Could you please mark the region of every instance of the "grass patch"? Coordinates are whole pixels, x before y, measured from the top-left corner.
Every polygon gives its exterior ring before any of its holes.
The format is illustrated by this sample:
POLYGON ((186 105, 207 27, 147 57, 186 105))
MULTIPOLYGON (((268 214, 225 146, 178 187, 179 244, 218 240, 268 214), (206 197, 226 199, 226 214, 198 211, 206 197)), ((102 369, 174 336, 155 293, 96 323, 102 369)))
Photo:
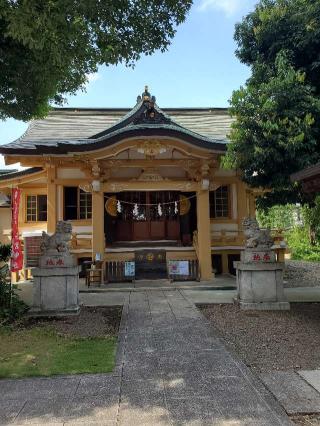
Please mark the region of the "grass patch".
POLYGON ((34 327, 36 328, 18 330, 0 329, 0 378, 12 378, 36 376, 47 376, 61 374, 96 373, 101 372, 109 372, 113 370, 114 366, 117 339, 113 337, 101 338, 103 337, 89 338, 72 338, 58 335, 56 331, 49 327, 34 327))
POLYGON ((0 327, 0 378, 14 378, 38 376, 48 376, 62 374, 101 373, 111 372, 114 368, 117 343, 117 337, 121 314, 121 308, 83 308, 79 316, 71 318, 39 320, 28 319, 24 322, 0 327))

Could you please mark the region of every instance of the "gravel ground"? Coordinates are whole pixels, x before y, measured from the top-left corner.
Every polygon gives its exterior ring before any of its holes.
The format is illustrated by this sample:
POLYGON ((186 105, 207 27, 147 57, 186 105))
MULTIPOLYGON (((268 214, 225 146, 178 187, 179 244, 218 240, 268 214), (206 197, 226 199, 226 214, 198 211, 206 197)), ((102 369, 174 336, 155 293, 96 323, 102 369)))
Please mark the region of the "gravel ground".
POLYGON ((58 318, 52 318, 40 319, 34 318, 26 319, 23 324, 19 324, 25 327, 44 326, 49 326, 54 328, 58 334, 66 336, 87 338, 94 337, 98 337, 117 336, 121 317, 122 308, 118 307, 82 307, 79 315, 70 317, 58 318))
POLYGON ((266 372, 274 370, 313 369, 320 368, 320 303, 296 303, 291 305, 291 311, 241 311, 237 305, 226 304, 222 305, 202 305, 200 308, 224 340, 229 348, 239 355, 247 365, 257 372, 266 372))
POLYGON ((315 287, 320 286, 320 262, 312 262, 293 260, 286 260, 286 270, 284 276, 284 287, 315 287))
POLYGON ((320 415, 318 414, 314 414, 316 415, 310 415, 292 416, 291 419, 295 425, 296 424, 299 426, 319 426, 320 424, 320 415))

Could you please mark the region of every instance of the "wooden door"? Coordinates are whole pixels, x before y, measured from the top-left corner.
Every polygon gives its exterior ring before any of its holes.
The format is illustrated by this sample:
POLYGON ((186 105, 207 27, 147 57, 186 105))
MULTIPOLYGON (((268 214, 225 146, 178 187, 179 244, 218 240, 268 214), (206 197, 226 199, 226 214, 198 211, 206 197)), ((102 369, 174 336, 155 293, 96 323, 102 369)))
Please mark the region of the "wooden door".
POLYGON ((150 192, 149 197, 150 203, 152 206, 150 209, 150 233, 151 239, 158 240, 180 240, 179 212, 178 211, 178 203, 176 206, 174 201, 178 201, 179 193, 174 191, 162 191, 160 192, 150 192), (159 211, 159 206, 160 204, 161 215, 159 211))
POLYGON ((143 192, 133 191, 131 192, 125 192, 117 194, 117 198, 121 203, 121 212, 118 212, 116 230, 116 241, 142 241, 149 240, 153 241, 160 240, 180 240, 180 230, 179 213, 174 202, 178 200, 179 192, 165 191, 143 192))

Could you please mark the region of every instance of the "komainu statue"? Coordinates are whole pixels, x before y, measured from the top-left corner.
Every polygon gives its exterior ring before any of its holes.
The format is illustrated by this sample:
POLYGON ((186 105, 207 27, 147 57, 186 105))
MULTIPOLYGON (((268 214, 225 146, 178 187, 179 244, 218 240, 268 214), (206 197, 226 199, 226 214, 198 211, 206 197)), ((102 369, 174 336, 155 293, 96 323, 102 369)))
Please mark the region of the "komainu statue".
POLYGON ((71 239, 72 233, 72 226, 70 223, 63 221, 58 221, 56 227, 56 231, 51 237, 45 232, 42 233, 42 241, 40 245, 40 248, 42 255, 50 255, 59 254, 63 256, 67 256, 70 255, 69 249, 68 245, 71 239))
POLYGON ((256 219, 250 218, 248 217, 243 220, 243 224, 244 234, 246 238, 246 248, 266 250, 271 249, 274 243, 273 239, 270 233, 270 229, 260 229, 259 225, 256 219))

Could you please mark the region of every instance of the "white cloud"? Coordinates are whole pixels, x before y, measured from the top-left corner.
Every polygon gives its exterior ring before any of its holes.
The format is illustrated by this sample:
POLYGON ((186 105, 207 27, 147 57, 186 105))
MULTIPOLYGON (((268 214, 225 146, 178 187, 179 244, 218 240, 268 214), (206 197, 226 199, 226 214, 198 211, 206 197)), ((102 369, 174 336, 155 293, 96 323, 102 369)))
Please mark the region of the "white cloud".
POLYGON ((91 73, 86 75, 87 79, 89 83, 94 82, 100 79, 101 77, 101 75, 97 72, 95 73, 91 73))
POLYGON ((199 8, 200 11, 206 11, 210 9, 213 9, 221 11, 228 17, 231 17, 243 8, 247 2, 247 0, 201 0, 201 2, 199 8))

